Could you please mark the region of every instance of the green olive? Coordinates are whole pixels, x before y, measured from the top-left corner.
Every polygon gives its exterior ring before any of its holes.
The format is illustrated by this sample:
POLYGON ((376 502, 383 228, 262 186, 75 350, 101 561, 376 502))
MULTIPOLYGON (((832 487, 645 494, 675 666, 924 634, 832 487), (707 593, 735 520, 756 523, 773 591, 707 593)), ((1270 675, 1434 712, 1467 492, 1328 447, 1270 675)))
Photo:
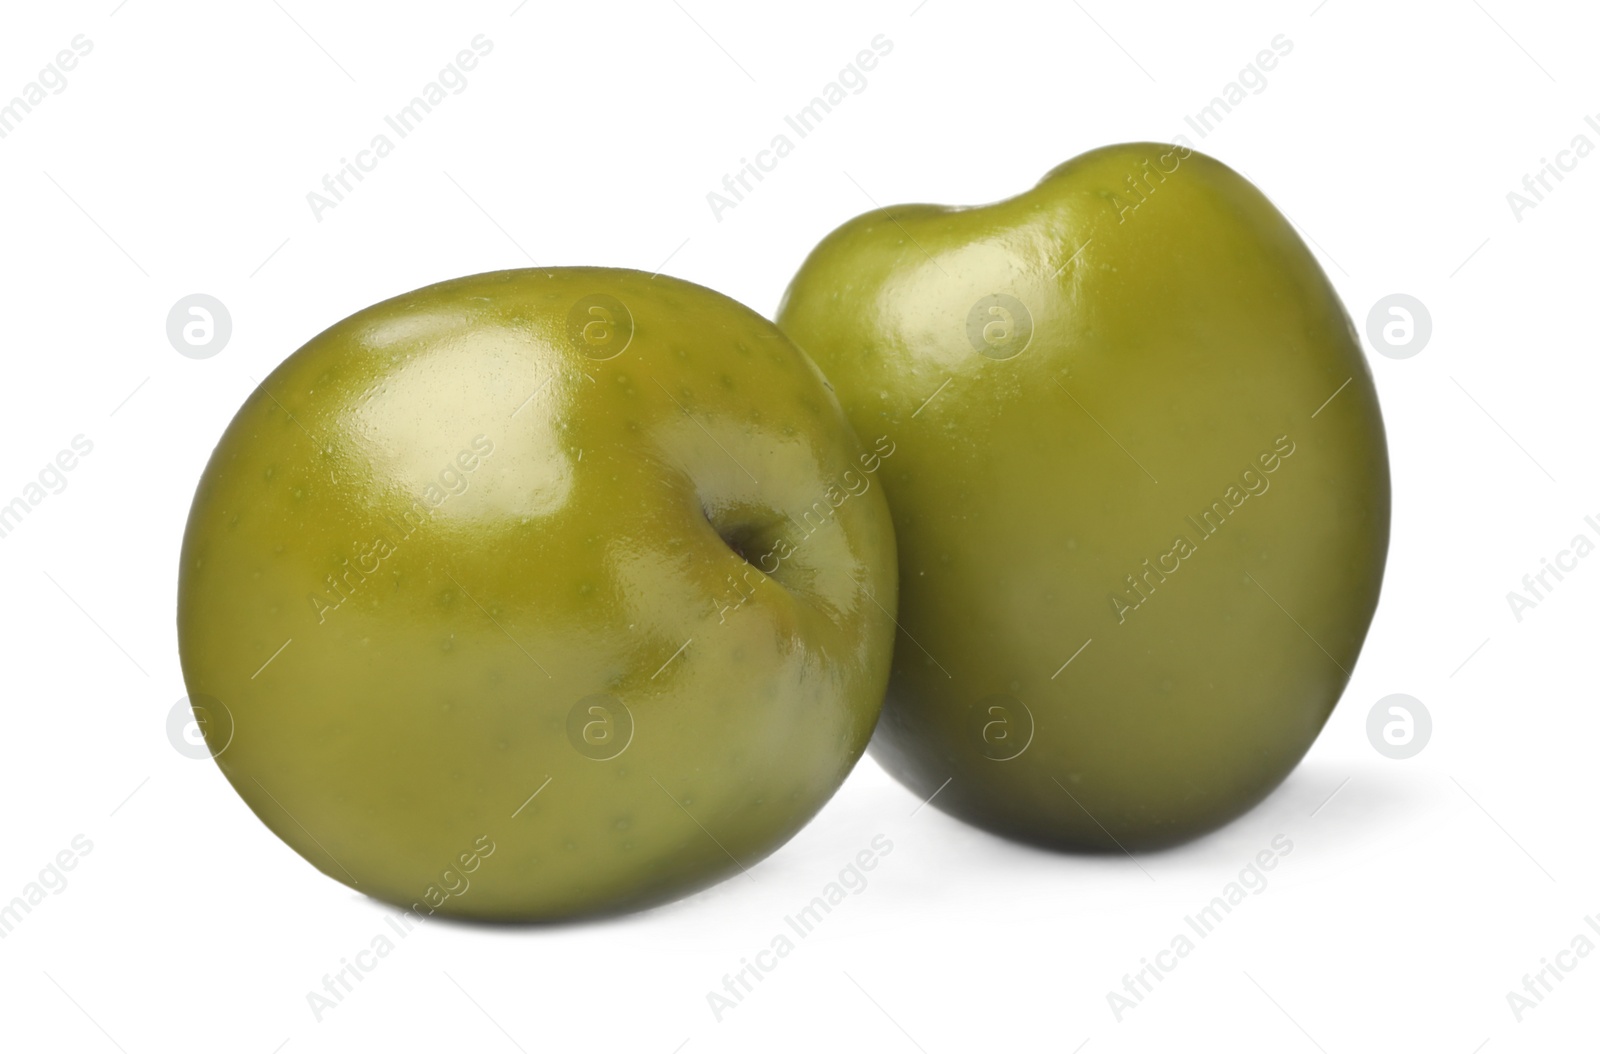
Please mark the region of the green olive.
POLYGON ((328 876, 411 911, 504 920, 543 920, 635 909, 684 894, 750 867, 793 835, 834 792, 867 746, 888 677, 896 593, 894 539, 877 474, 888 447, 858 442, 817 368, 767 321, 726 297, 682 281, 629 271, 577 268, 495 272, 429 286, 355 313, 310 341, 268 376, 229 424, 198 486, 183 545, 177 620, 184 675, 220 769, 264 824, 328 876))
POLYGON ((1181 147, 1133 143, 1096 150, 1061 165, 1024 194, 984 207, 899 206, 870 212, 835 230, 811 253, 785 295, 778 324, 825 369, 859 433, 890 436, 898 450, 883 479, 899 543, 901 602, 892 684, 871 751, 902 782, 949 813, 1010 837, 1059 847, 1130 849, 1175 843, 1218 827, 1264 799, 1308 751, 1348 681, 1378 600, 1389 535, 1390 491, 1385 437, 1375 390, 1352 326, 1329 281, 1287 219, 1251 184, 1221 163, 1181 147))

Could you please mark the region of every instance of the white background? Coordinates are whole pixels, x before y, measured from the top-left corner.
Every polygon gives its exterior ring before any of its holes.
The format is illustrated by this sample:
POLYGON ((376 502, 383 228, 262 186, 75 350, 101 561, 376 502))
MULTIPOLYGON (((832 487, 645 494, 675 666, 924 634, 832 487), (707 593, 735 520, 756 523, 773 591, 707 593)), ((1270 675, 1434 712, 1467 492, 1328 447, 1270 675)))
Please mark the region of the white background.
POLYGON ((1597 519, 1595 238, 1600 152, 1518 218, 1506 196, 1581 133, 1600 147, 1596 14, 1575 3, 1315 1, 1223 4, 906 0, 773 6, 719 0, 342 5, 101 0, 98 4, 13 5, 0 32, 0 101, 83 33, 94 49, 0 144, 0 275, 5 319, 0 504, 16 496, 79 433, 95 448, 0 546, 5 625, 0 902, 17 895, 80 833, 94 849, 0 944, 0 1046, 91 1051, 674 1050, 1527 1051, 1594 1049, 1600 1002, 1600 952, 1585 959, 1518 1023, 1506 999, 1600 914, 1594 666, 1600 555, 1585 560, 1519 622, 1505 596, 1597 519), (183 695, 173 623, 177 553, 191 490, 216 438, 257 379, 324 326, 375 300, 455 275, 529 264, 605 264, 666 271, 717 288, 769 314, 809 246, 848 216, 900 200, 978 203, 1017 193, 1059 162, 1100 144, 1181 134, 1253 178, 1305 232, 1361 329, 1378 298, 1402 291, 1427 305, 1433 338, 1411 359, 1369 354, 1389 429, 1395 488, 1393 541, 1381 607, 1345 698, 1301 768, 1261 807, 1211 838, 1159 855, 1075 858, 1005 844, 925 807, 867 760, 811 826, 748 876, 633 918, 540 930, 425 923, 319 1023, 305 996, 385 928, 387 909, 320 875, 258 824, 209 761, 184 758, 167 739, 167 714, 183 695), (340 205, 315 219, 305 197, 479 33, 494 50, 340 205), (855 893, 719 1023, 705 999, 878 834, 894 848, 855 893), (1248 900, 1119 1023, 1106 999, 1280 833, 1295 847, 1248 900), (894 50, 741 204, 716 219, 706 197, 881 33, 894 50), (230 344, 204 362, 180 356, 165 336, 169 308, 196 291, 220 297, 234 320, 230 344), (1433 738, 1414 759, 1389 760, 1368 741, 1367 712, 1391 692, 1415 695, 1433 715, 1433 738), (1204 138, 1184 124, 1281 33, 1294 45, 1265 81, 1204 138))

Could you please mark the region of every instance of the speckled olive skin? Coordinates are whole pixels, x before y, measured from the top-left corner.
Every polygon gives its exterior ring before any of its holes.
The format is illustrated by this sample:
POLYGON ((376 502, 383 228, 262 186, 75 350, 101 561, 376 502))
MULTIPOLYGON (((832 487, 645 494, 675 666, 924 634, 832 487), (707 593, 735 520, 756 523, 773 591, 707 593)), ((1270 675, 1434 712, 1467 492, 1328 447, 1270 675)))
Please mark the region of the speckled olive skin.
POLYGON ((862 753, 876 722, 889 671, 896 593, 894 537, 878 477, 893 448, 856 438, 819 371, 769 322, 723 295, 679 280, 623 270, 575 268, 487 273, 423 288, 361 311, 315 337, 268 376, 230 423, 199 483, 182 548, 177 615, 183 672, 220 769, 270 830, 330 877, 415 912, 500 920, 547 920, 632 910, 680 896, 747 868, 785 842, 829 799, 862 753))
POLYGON ((1282 214, 1250 183, 1217 161, 1178 146, 1133 143, 1092 151, 1060 166, 1024 194, 985 207, 900 206, 865 214, 831 233, 805 261, 780 307, 779 326, 820 363, 859 433, 890 436, 898 450, 884 480, 899 543, 902 608, 890 691, 872 752, 897 778, 947 812, 1007 836, 1053 846, 1114 850, 1171 845, 1215 828, 1259 803, 1308 751, 1346 685, 1377 603, 1389 537, 1390 489, 1385 436, 1374 386, 1352 326, 1325 274, 1282 214))

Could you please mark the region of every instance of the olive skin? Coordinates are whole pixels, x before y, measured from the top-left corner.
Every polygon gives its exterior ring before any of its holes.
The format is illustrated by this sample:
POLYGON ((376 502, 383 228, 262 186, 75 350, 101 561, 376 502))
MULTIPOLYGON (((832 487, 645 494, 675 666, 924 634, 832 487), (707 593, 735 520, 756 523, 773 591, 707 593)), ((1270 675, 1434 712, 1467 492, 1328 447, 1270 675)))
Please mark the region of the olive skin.
POLYGON ((218 766, 261 822, 328 876, 412 912, 514 922, 563 919, 645 908, 739 874, 789 839, 833 794, 867 746, 888 679, 896 595, 894 536, 878 478, 888 446, 858 441, 816 367, 768 321, 724 296, 684 281, 630 271, 577 268, 486 273, 419 289, 351 315, 294 352, 250 395, 222 437, 198 485, 182 548, 177 624, 184 677, 218 766))
POLYGON ((1168 846, 1216 829, 1260 802, 1298 763, 1322 728, 1349 678, 1378 601, 1389 536, 1390 488, 1385 436, 1376 393, 1353 327, 1329 281, 1284 216, 1254 186, 1223 164, 1184 147, 1136 142, 1092 151, 1059 166, 1024 194, 984 207, 896 206, 846 222, 812 251, 783 297, 778 324, 824 368, 859 433, 890 436, 898 451, 883 480, 898 537, 901 596, 894 671, 872 754, 910 789, 952 815, 1011 838, 1056 847, 1111 851, 1168 846))

